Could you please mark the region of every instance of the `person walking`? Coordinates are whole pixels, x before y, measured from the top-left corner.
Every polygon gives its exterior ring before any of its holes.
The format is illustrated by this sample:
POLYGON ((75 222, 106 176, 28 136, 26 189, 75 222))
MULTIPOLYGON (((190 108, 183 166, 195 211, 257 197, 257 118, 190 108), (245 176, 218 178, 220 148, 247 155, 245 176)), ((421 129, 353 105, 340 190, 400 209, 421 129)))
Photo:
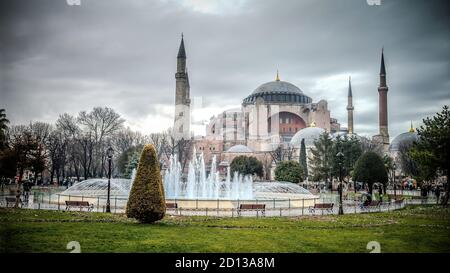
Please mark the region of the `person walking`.
POLYGON ((436 195, 437 203, 438 204, 439 204, 440 194, 440 187, 438 186, 436 186, 435 195, 436 195))
POLYGON ((382 198, 383 192, 381 184, 378 189, 379 195, 379 201, 382 202, 382 198))

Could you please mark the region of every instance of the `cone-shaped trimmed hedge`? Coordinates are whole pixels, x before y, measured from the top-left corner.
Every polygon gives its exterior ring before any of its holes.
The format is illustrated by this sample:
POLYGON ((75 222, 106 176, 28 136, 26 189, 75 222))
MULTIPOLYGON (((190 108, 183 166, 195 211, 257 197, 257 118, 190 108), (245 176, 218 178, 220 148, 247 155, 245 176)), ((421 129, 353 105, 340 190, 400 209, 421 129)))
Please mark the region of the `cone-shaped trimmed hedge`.
POLYGON ((137 170, 135 179, 132 186, 127 204, 126 213, 127 217, 134 218, 143 223, 151 223, 159 220, 164 217, 166 209, 164 191, 161 174, 160 173, 159 162, 153 145, 149 144, 145 145, 141 154, 139 164, 137 170))

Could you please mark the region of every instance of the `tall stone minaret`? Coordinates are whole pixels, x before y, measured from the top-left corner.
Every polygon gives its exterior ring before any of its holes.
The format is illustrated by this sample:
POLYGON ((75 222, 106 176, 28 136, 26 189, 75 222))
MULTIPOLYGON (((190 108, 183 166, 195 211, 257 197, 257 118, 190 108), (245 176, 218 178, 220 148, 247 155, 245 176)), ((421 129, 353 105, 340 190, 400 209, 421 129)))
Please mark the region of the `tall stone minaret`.
POLYGON ((177 71, 175 75, 176 81, 175 109, 175 114, 173 132, 175 140, 186 139, 190 139, 190 88, 187 70, 186 65, 186 54, 184 44, 184 38, 182 33, 182 37, 177 57, 177 71))
POLYGON ((379 95, 379 134, 381 138, 382 142, 385 146, 389 146, 388 120, 387 96, 388 88, 386 82, 386 72, 384 58, 384 49, 382 49, 381 61, 380 74, 380 81, 378 89, 379 95))
POLYGON ((354 133, 353 120, 353 111, 354 109, 352 101, 352 92, 351 81, 351 77, 349 77, 348 97, 348 101, 347 108, 346 107, 348 114, 348 132, 349 134, 353 134, 354 133))

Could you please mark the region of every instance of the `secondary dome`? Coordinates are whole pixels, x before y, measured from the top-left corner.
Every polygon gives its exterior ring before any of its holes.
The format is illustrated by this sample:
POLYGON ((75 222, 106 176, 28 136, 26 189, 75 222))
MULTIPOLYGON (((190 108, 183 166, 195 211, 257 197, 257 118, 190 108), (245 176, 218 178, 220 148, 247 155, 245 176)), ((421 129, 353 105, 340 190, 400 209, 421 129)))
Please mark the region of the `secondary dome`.
POLYGON ((324 133, 325 131, 324 129, 317 127, 308 127, 303 129, 302 129, 295 134, 292 138, 290 143, 291 145, 296 147, 300 147, 302 139, 305 139, 305 146, 313 146, 315 141, 320 137, 320 135, 324 133))
POLYGON ((253 151, 248 147, 244 145, 236 145, 231 147, 225 152, 230 153, 252 153, 253 151))
POLYGON ((389 147, 389 150, 392 152, 400 151, 399 150, 401 143, 406 143, 409 145, 418 140, 418 135, 414 128, 413 127, 412 121, 411 120, 411 125, 409 131, 401 134, 395 137, 391 143, 389 147))
POLYGON ((293 84, 284 81, 280 81, 277 75, 277 80, 265 83, 261 85, 252 92, 248 97, 244 99, 243 104, 254 104, 258 98, 262 98, 265 102, 282 103, 304 104, 311 103, 312 99, 308 96, 304 95, 302 90, 293 84))
POLYGON ((399 151, 399 150, 401 143, 406 143, 411 144, 416 141, 417 141, 418 137, 418 136, 417 132, 413 131, 408 131, 410 132, 406 132, 399 135, 394 138, 389 147, 389 150, 393 152, 395 151, 399 151))

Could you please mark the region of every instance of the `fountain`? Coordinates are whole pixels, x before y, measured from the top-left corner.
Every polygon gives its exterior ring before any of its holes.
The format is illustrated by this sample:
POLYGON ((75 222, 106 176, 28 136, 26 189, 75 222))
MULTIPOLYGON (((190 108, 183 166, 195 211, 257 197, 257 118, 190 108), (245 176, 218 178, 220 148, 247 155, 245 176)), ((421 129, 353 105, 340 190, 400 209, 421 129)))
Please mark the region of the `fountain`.
POLYGON ((164 182, 166 198, 171 199, 225 199, 229 200, 248 199, 253 199, 253 182, 251 176, 243 176, 236 172, 231 180, 230 167, 227 168, 227 175, 223 182, 220 178, 220 174, 217 170, 217 163, 216 156, 213 156, 209 175, 206 177, 206 168, 203 153, 198 156, 194 147, 192 159, 189 164, 188 172, 186 181, 182 181, 182 173, 180 164, 177 159, 177 156, 171 156, 169 166, 164 177, 164 182))
MULTIPOLYGON (((244 203, 255 204, 263 204, 275 208, 295 208, 313 206, 318 196, 313 195, 307 190, 297 184, 279 181, 254 182, 251 176, 242 175, 237 172, 232 173, 229 166, 223 178, 217 169, 217 158, 213 156, 208 174, 203 153, 198 154, 194 148, 193 155, 188 167, 188 173, 183 177, 182 167, 176 155, 170 156, 169 165, 164 175, 164 186, 166 202, 171 203, 177 203, 179 208, 199 210, 221 209, 229 212, 244 203)), ((67 200, 78 199, 88 201, 101 207, 105 205, 107 192, 108 179, 88 179, 75 184, 63 192, 57 195, 58 202, 62 203, 67 200)), ((134 169, 131 179, 111 179, 111 199, 115 207, 125 208, 136 173, 134 169)))

